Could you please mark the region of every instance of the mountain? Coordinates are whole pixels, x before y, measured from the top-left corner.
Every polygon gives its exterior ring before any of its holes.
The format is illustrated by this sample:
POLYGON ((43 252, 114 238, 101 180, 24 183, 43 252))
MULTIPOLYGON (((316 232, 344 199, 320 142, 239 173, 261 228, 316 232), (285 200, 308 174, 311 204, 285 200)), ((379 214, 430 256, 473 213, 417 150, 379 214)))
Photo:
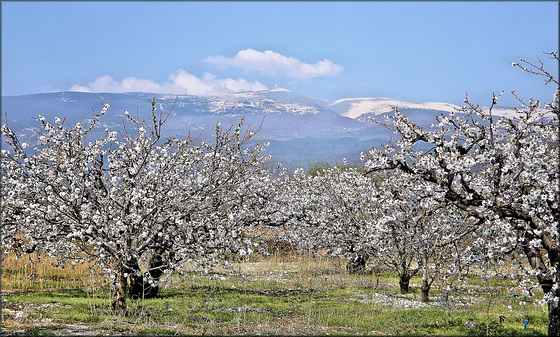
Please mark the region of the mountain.
POLYGON ((385 98, 350 98, 333 101, 326 101, 301 95, 282 88, 271 90, 215 96, 170 95, 143 93, 98 93, 64 92, 2 97, 2 112, 6 112, 8 125, 15 130, 22 140, 31 144, 37 143, 34 128, 39 124, 33 119, 42 114, 49 121, 53 121, 55 116, 66 119, 71 124, 92 118, 92 109, 99 112, 106 101, 111 105, 96 131, 100 133, 106 128, 113 130, 122 130, 125 110, 144 118, 149 118, 151 109, 150 101, 155 97, 157 113, 165 113, 173 109, 163 129, 163 136, 168 137, 172 135, 185 136, 189 133, 211 140, 218 120, 224 128, 238 124, 243 117, 244 125, 254 130, 263 126, 254 139, 271 142, 266 152, 272 156, 274 162, 283 162, 287 167, 305 166, 313 162, 322 161, 332 163, 346 158, 351 162, 357 162, 361 151, 388 142, 394 134, 370 120, 370 116, 381 120, 383 115, 392 114, 392 106, 397 106, 415 122, 427 127, 435 121, 434 116, 452 111, 456 106, 446 103, 414 103, 385 98))
POLYGON ((350 98, 342 99, 331 102, 328 104, 329 108, 343 116, 363 121, 367 120, 371 117, 392 112, 395 106, 402 110, 427 110, 435 112, 451 112, 461 107, 447 103, 436 102, 414 103, 383 97, 378 98, 350 98))

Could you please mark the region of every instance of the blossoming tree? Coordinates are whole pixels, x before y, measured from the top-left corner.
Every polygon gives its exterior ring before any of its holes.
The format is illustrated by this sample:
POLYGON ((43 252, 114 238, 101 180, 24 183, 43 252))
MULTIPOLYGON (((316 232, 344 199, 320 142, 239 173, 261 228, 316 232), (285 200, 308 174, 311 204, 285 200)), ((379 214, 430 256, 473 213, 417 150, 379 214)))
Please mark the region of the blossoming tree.
MULTIPOLYGON (((560 293, 558 268, 560 261, 558 224, 560 220, 558 209, 559 199, 559 92, 557 88, 553 102, 542 106, 539 101, 518 99, 522 107, 518 109, 515 117, 495 118, 492 114, 500 95, 493 95, 491 105, 487 110, 472 104, 465 98, 466 107, 447 116, 439 116, 434 130, 425 130, 411 122, 397 109, 391 123, 384 125, 400 135, 400 139, 382 149, 373 149, 368 152, 367 169, 371 172, 383 170, 400 170, 421 179, 431 185, 436 199, 443 203, 452 204, 477 220, 485 228, 481 231, 488 255, 517 251, 523 252, 530 266, 529 276, 536 278, 545 295, 544 302, 549 304, 549 335, 560 335, 560 310, 558 303, 560 293), (414 146, 421 143, 430 145, 431 149, 427 152, 419 151, 414 146)), ((520 63, 513 63, 525 71, 544 77, 548 83, 558 86, 558 80, 544 69, 543 63, 534 64, 522 59, 520 63)), ((547 53, 558 62, 558 52, 547 53)), ((523 280, 530 285, 531 277, 523 280)))
POLYGON ((375 180, 376 202, 369 207, 375 207, 379 215, 373 225, 374 230, 369 238, 370 254, 375 257, 378 264, 394 271, 399 277, 399 284, 401 293, 408 293, 410 280, 418 274, 422 275, 422 300, 428 302, 431 285, 436 280, 444 278, 460 265, 467 267, 474 263, 475 259, 463 259, 463 263, 458 264, 458 257, 454 253, 459 250, 463 251, 462 258, 468 255, 468 251, 472 248, 470 244, 470 238, 474 235, 473 222, 461 215, 462 212, 451 205, 439 204, 433 197, 433 192, 424 182, 413 175, 400 171, 392 172, 378 172, 375 180))
POLYGON ((137 113, 135 118, 125 111, 128 121, 120 136, 106 129, 104 137, 93 139, 88 136, 110 106, 105 103, 100 113, 95 113, 91 122, 66 125, 64 120, 56 118, 53 125, 40 116, 39 145, 32 151, 25 150, 27 144, 21 143, 14 132, 5 124, 1 131, 9 147, 2 150, 2 227, 3 247, 8 250, 24 252, 41 251, 63 263, 93 261, 106 271, 114 285, 113 310, 125 314, 127 290, 133 297, 145 298, 157 295, 159 278, 181 268, 186 260, 208 265, 220 261, 229 253, 246 254, 252 252, 252 242, 246 235, 257 211, 266 201, 260 193, 271 178, 267 165, 268 158, 261 156, 264 145, 247 146, 254 132, 247 130, 242 133, 242 122, 234 128, 223 129, 217 124, 213 144, 192 137, 161 139, 161 130, 167 117, 157 112, 154 98, 150 119, 144 121, 137 113))
POLYGON ((421 271, 426 281, 423 285, 424 300, 428 300, 428 294, 433 281, 452 269, 452 265, 457 265, 457 259, 451 259, 451 246, 460 249, 464 249, 465 237, 473 232, 467 221, 451 221, 450 211, 442 211, 440 205, 432 199, 430 191, 426 190, 423 182, 406 173, 400 172, 382 172, 366 175, 363 168, 338 165, 333 167, 324 167, 309 174, 300 169, 295 171, 293 176, 286 177, 278 194, 270 205, 277 205, 285 220, 279 222, 285 225, 286 230, 281 238, 307 251, 333 255, 349 259, 347 269, 352 273, 364 268, 367 261, 373 261, 376 268, 387 268, 398 274, 401 293, 408 293, 410 279, 421 271))
POLYGON ((289 242, 307 251, 342 256, 350 258, 354 253, 367 249, 367 236, 370 231, 371 217, 375 215, 375 209, 371 207, 374 195, 370 178, 365 176, 358 168, 339 165, 332 167, 326 167, 318 174, 309 175, 301 168, 296 170, 292 176, 286 178, 274 201, 283 220, 279 222, 285 225, 287 229, 283 238, 289 242))

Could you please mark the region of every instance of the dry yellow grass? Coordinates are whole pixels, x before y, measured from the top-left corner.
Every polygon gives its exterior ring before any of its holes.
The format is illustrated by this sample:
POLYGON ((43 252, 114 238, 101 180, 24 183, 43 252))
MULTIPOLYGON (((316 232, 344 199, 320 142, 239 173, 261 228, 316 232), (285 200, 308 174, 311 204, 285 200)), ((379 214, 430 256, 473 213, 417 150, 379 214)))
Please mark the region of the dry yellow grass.
POLYGON ((103 277, 89 271, 92 263, 80 264, 76 264, 74 268, 70 266, 62 267, 57 266, 56 261, 42 254, 32 253, 24 256, 18 259, 15 254, 7 254, 2 261, 2 291, 12 291, 16 290, 20 291, 50 289, 73 288, 87 287, 97 284, 98 286, 104 283, 103 277))
MULTIPOLYGON (((270 256, 264 256, 256 254, 239 262, 231 261, 234 271, 239 271, 241 275, 248 276, 252 279, 267 282, 279 280, 292 286, 301 286, 306 288, 321 289, 337 287, 366 286, 374 286, 376 276, 370 275, 349 275, 345 270, 346 260, 326 257, 316 257, 305 254, 299 254, 294 251, 274 254, 270 256)), ((52 289, 75 288, 83 288, 87 289, 110 286, 101 275, 90 271, 91 263, 78 264, 73 268, 69 266, 63 267, 56 266, 56 261, 45 256, 33 253, 26 255, 18 260, 14 254, 8 254, 2 262, 2 291, 32 291, 52 289)), ((188 281, 189 276, 176 276, 171 279, 168 285, 174 287, 188 281)), ((210 273, 229 274, 233 271, 218 267, 210 273)), ((185 264, 186 270, 197 270, 195 265, 185 264)))

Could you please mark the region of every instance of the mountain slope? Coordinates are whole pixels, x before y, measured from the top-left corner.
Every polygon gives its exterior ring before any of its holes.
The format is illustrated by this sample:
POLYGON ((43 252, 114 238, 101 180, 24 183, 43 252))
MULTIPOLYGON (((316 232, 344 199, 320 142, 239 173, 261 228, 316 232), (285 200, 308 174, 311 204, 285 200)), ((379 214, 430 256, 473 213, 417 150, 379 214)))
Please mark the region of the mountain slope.
POLYGON ((346 117, 363 121, 373 116, 392 112, 395 106, 402 110, 428 110, 450 112, 460 107, 452 104, 439 102, 433 102, 415 103, 388 98, 382 97, 376 98, 349 98, 337 100, 328 104, 329 108, 346 117))
POLYGON ((314 161, 339 162, 345 157, 357 163, 360 151, 388 142, 393 135, 387 130, 371 121, 370 117, 381 119, 382 115, 391 114, 394 106, 400 107, 414 122, 427 127, 434 121, 434 116, 451 111, 458 107, 445 103, 414 103, 385 98, 349 98, 331 102, 304 96, 280 88, 271 90, 216 96, 168 95, 144 93, 96 93, 64 92, 2 97, 2 111, 8 114, 7 124, 16 131, 23 141, 34 144, 37 136, 33 130, 38 124, 33 118, 42 115, 52 122, 55 116, 65 118, 71 124, 92 118, 91 108, 100 111, 102 103, 109 102, 111 106, 107 114, 102 119, 97 131, 101 132, 106 128, 113 130, 122 130, 122 124, 125 119, 123 109, 133 114, 137 113, 144 119, 149 118, 151 109, 150 101, 155 97, 157 113, 172 112, 163 130, 163 136, 168 137, 174 134, 181 137, 190 133, 211 141, 217 121, 225 127, 238 124, 243 117, 246 126, 254 130, 262 125, 254 140, 270 141, 271 145, 267 150, 275 162, 283 161, 289 166, 304 166, 314 161))

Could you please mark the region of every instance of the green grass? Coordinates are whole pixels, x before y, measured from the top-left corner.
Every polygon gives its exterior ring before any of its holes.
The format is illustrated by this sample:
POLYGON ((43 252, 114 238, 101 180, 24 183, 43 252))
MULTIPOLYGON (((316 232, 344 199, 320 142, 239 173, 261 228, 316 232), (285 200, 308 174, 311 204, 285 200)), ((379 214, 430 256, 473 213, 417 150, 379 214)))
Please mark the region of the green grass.
MULTIPOLYGON (((117 331, 148 335, 155 334, 172 335, 177 333, 188 334, 220 334, 243 333, 264 335, 287 334, 281 329, 289 324, 298 324, 302 327, 317 327, 317 334, 410 335, 498 335, 513 336, 546 335, 548 322, 546 308, 532 305, 519 305, 520 298, 510 295, 507 289, 511 282, 501 282, 498 278, 486 283, 472 282, 474 293, 453 292, 454 299, 443 308, 438 305, 417 309, 406 309, 383 305, 372 301, 375 295, 375 276, 348 275, 343 268, 331 262, 320 259, 309 259, 293 263, 275 264, 268 260, 264 267, 254 263, 250 264, 251 273, 234 274, 221 270, 227 281, 211 279, 198 273, 189 273, 173 280, 172 287, 162 291, 160 298, 144 300, 128 300, 128 316, 114 316, 111 311, 111 292, 107 289, 62 289, 51 291, 18 293, 7 297, 8 302, 33 305, 37 308, 36 319, 50 318, 59 322, 80 322, 117 331), (527 330, 522 330, 526 319, 530 321, 527 330), (48 304, 57 304, 47 309, 42 307, 48 304), (284 273, 295 268, 297 272, 284 273), (461 298, 468 305, 461 305, 461 298)), ((378 293, 400 296, 395 275, 383 272, 380 276, 378 293)), ((411 292, 403 298, 419 301, 419 280, 412 279, 411 292)), ((435 287, 431 293, 432 300, 439 304, 440 293, 435 287)), ((40 335, 48 332, 29 330, 29 334, 40 335)))
POLYGON ((55 334, 53 332, 40 329, 36 329, 35 328, 31 329, 28 329, 24 331, 23 335, 26 336, 55 336, 55 334))

